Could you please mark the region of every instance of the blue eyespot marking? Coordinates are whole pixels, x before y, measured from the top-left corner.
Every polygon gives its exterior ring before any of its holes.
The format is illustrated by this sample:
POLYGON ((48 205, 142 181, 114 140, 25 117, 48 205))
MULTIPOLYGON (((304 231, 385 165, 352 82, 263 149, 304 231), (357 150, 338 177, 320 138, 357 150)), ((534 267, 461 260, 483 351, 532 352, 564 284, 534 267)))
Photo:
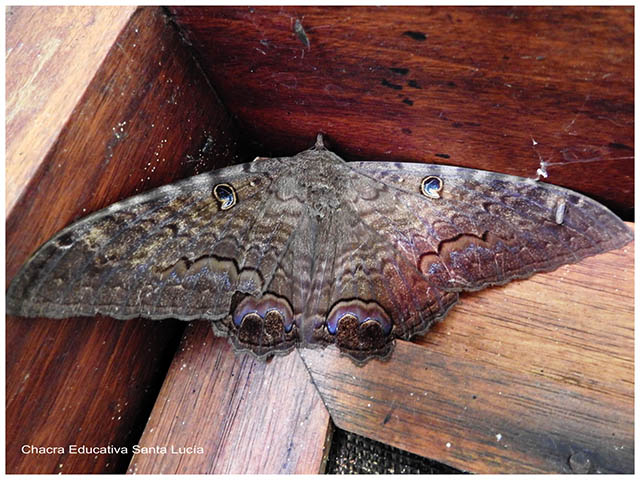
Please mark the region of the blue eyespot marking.
POLYGON ((247 315, 254 314, 258 316, 264 321, 269 313, 276 312, 283 325, 285 333, 291 333, 294 324, 293 313, 291 307, 286 300, 273 296, 275 295, 267 294, 260 298, 248 296, 238 304, 233 313, 232 318, 233 322, 237 327, 241 327, 244 320, 247 315))
POLYGON ((430 198, 437 199, 441 198, 439 193, 443 187, 443 182, 441 178, 436 176, 429 176, 424 178, 421 184, 421 190, 422 194, 430 198))
POLYGON ((220 206, 221 210, 227 210, 231 208, 235 205, 237 200, 235 191, 233 187, 229 184, 217 184, 213 190, 213 194, 216 199, 220 202, 220 206))
POLYGON ((330 321, 328 322, 327 323, 327 328, 328 330, 331 335, 335 335, 337 332, 338 325, 338 321, 330 321))
POLYGON ((384 334, 389 335, 392 329, 393 322, 381 306, 374 302, 365 302, 358 300, 349 300, 338 303, 329 313, 326 318, 326 327, 329 334, 336 335, 338 331, 340 322, 347 317, 357 320, 358 327, 367 321, 374 321, 380 325, 384 334))

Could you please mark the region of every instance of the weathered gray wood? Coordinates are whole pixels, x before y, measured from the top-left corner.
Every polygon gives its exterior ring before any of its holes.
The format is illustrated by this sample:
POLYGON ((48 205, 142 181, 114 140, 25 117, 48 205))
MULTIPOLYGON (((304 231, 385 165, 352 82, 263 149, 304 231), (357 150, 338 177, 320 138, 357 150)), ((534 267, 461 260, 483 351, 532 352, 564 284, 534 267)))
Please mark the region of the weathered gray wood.
POLYGON ((142 447, 164 446, 168 448, 202 447, 204 453, 184 454, 140 453, 133 457, 128 472, 133 473, 319 473, 323 468, 326 453, 325 446, 329 425, 329 415, 298 354, 294 352, 284 357, 276 357, 268 363, 257 360, 249 354, 235 355, 226 339, 214 337, 210 325, 204 321, 190 324, 170 369, 140 443, 142 447))
POLYGON ((363 368, 355 367, 349 359, 340 356, 335 348, 303 351, 304 359, 336 426, 469 471, 481 473, 582 472, 634 472, 634 387, 633 244, 524 281, 465 296, 444 321, 415 343, 399 342, 389 362, 372 361, 363 368))

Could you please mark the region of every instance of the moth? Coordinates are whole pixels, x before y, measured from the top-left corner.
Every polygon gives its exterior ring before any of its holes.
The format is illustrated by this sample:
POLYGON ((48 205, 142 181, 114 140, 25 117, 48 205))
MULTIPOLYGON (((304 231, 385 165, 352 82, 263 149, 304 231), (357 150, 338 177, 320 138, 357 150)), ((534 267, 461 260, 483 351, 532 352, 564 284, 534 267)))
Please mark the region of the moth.
POLYGON ((258 158, 252 162, 202 174, 120 201, 65 228, 46 243, 25 264, 7 291, 7 312, 16 316, 62 318, 101 314, 120 319, 142 318, 153 319, 209 320, 216 335, 228 337, 237 350, 249 350, 259 357, 288 353, 292 348, 334 345, 358 363, 391 354, 395 339, 408 339, 425 332, 435 322, 443 318, 459 298, 459 292, 477 290, 559 267, 627 244, 634 237, 625 224, 604 206, 576 192, 530 179, 452 166, 380 162, 347 162, 327 149, 320 134, 314 147, 289 158, 258 158))

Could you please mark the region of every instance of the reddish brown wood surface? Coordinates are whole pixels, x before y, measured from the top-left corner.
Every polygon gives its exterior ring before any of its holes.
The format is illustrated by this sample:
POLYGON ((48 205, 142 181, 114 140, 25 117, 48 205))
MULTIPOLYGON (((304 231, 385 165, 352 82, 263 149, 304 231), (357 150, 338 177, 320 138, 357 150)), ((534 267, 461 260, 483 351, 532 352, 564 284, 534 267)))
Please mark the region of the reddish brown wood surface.
POLYGON ((415 342, 399 342, 389 362, 372 361, 360 369, 334 349, 303 351, 303 358, 337 426, 468 471, 479 473, 588 472, 631 473, 634 468, 634 384, 633 243, 623 248, 525 280, 463 296, 444 321, 415 342))
MULTIPOLYGON (((167 22, 161 8, 138 9, 112 45, 97 73, 89 67, 84 73, 89 77, 77 80, 77 89, 85 89, 64 128, 44 157, 30 158, 29 180, 7 217, 7 281, 38 246, 71 221, 129 195, 234 160, 236 135, 230 120, 172 24, 167 22)), ((130 456, 114 453, 99 455, 68 455, 69 444, 93 446, 129 446, 137 439, 162 378, 163 358, 170 356, 183 327, 175 323, 121 322, 107 319, 54 321, 7 318, 6 425, 6 466, 8 472, 124 472, 130 456), (39 446, 65 446, 67 454, 30 455, 20 452, 23 444, 39 446)), ((44 8, 15 14, 33 19, 22 26, 45 45, 57 38, 66 45, 65 34, 82 36, 82 29, 52 29, 48 26, 70 21, 70 11, 44 8)), ((19 49, 9 55, 24 55, 8 64, 8 77, 18 85, 25 70, 12 66, 37 62, 37 51, 19 49)), ((57 53, 63 65, 82 61, 86 54, 81 42, 75 48, 57 53)), ((24 124, 20 134, 32 138, 40 136, 39 109, 24 124)), ((29 103, 31 90, 17 92, 24 97, 16 108, 29 103)), ((19 152, 9 152, 8 164, 20 164, 19 152)), ((70 96, 44 104, 74 103, 77 97, 70 96)), ((24 182, 7 169, 7 184, 24 182)), ((93 18, 105 18, 98 7, 93 18)), ((49 62, 42 69, 57 71, 49 62)), ((71 69, 77 77, 83 69, 71 69)), ((78 20, 86 17, 84 8, 78 20)), ((8 129, 8 136, 18 134, 8 129)), ((57 89, 51 95, 62 95, 57 89)))
POLYGON ((93 447, 130 447, 139 437, 143 421, 139 416, 150 408, 175 346, 170 336, 179 336, 182 329, 174 322, 120 322, 105 318, 50 320, 9 318, 7 323, 6 438, 6 473, 98 473, 123 472, 130 456, 115 451, 95 454, 69 454, 70 445, 93 447), (38 453, 32 447, 63 447, 65 452, 38 453))
POLYGON ((294 352, 284 357, 276 357, 267 364, 248 354, 235 354, 226 339, 215 338, 207 321, 190 324, 172 365, 140 442, 140 448, 148 448, 132 458, 129 473, 216 473, 221 474, 244 473, 319 473, 324 469, 325 447, 329 426, 329 415, 298 354, 294 352), (179 450, 186 447, 203 448, 193 453, 179 450), (169 451, 153 450, 155 446, 166 447, 169 451))
POLYGON ((633 6, 613 8, 446 7, 379 8, 293 7, 174 7, 170 9, 197 51, 216 90, 249 135, 265 145, 264 153, 292 154, 308 146, 318 131, 324 131, 344 158, 445 163, 534 177, 541 161, 546 162, 549 181, 587 194, 626 214, 633 206, 633 80, 633 6), (303 27, 309 46, 294 31, 296 19, 303 27))
POLYGON ((6 12, 6 159, 7 178, 6 191, 7 212, 11 211, 45 156, 58 137, 77 103, 106 56, 117 36, 128 21, 136 7, 111 7, 98 9, 83 7, 9 7, 6 12))

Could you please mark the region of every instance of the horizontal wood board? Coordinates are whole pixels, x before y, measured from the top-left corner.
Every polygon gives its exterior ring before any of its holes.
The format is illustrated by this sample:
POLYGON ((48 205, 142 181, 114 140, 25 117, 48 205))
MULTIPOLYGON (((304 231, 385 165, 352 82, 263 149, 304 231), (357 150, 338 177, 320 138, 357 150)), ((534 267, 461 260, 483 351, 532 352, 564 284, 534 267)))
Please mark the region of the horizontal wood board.
POLYGON ((341 155, 352 160, 408 161, 451 164, 535 178, 542 161, 546 163, 547 181, 587 194, 632 220, 634 136, 633 7, 306 7, 238 7, 173 7, 169 9, 193 45, 216 91, 247 134, 264 147, 261 155, 294 154, 308 146, 318 131, 325 132, 341 155))

